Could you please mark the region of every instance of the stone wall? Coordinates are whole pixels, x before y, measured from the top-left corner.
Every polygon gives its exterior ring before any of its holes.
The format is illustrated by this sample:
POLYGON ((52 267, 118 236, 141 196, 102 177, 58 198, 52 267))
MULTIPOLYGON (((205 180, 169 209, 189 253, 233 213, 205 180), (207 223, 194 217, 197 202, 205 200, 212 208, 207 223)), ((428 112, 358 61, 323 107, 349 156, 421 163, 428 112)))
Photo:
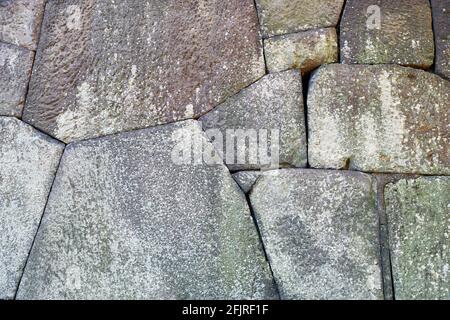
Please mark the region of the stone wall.
POLYGON ((216 0, 146 0, 142 1, 70 0, 0 0, 0 299, 449 299, 450 195, 450 1, 446 0, 216 0))

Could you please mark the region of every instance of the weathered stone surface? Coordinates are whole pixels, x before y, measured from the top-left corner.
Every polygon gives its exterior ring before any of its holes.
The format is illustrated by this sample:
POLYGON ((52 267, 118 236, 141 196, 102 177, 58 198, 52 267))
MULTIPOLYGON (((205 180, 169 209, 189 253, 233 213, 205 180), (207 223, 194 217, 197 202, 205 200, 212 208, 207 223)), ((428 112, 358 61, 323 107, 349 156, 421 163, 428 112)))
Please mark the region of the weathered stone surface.
POLYGON ((261 28, 264 36, 271 36, 318 28, 336 26, 338 23, 344 0, 256 0, 257 7, 261 24, 261 28))
POLYGON ((332 28, 320 29, 269 38, 264 41, 265 53, 267 65, 269 72, 276 72, 286 70, 292 68, 300 69, 304 73, 309 72, 323 64, 338 62, 338 50, 336 29, 332 28))
POLYGON ((11 43, 32 50, 36 49, 44 8, 45 0, 0 0, 0 41, 11 43))
POLYGON ((388 184, 385 189, 386 212, 388 217, 389 233, 395 293, 396 299, 449 299, 450 285, 448 274, 450 259, 449 250, 450 242, 449 237, 450 177, 421 177, 413 180, 403 179, 396 183, 388 184))
POLYGON ((347 0, 341 24, 341 31, 340 42, 342 63, 375 64, 386 64, 390 63, 425 68, 431 67, 434 61, 434 45, 431 10, 429 0, 398 0, 394 1, 354 0, 347 0), (379 24, 377 22, 377 13, 375 5, 380 9, 379 24))
POLYGON ((241 171, 234 174, 233 173, 233 177, 238 184, 244 192, 245 193, 246 193, 250 192, 253 186, 260 176, 264 174, 264 171, 241 171))
POLYGON ((450 82, 430 73, 424 71, 392 65, 365 66, 349 65, 330 65, 320 68, 311 80, 308 102, 309 160, 313 168, 344 168, 372 172, 386 172, 432 174, 450 174, 449 143, 450 82))
POLYGON ((39 224, 54 177, 64 145, 40 133, 28 125, 15 118, 5 117, 0 117, 0 299, 12 299, 15 294, 26 260, 39 224))
POLYGON ((174 148, 184 141, 183 136, 190 135, 202 141, 207 151, 212 152, 212 147, 196 121, 191 120, 72 144, 67 147, 32 251, 18 293, 20 299, 92 299, 120 299, 124 298, 145 299, 247 299, 270 298, 275 296, 273 283, 245 197, 223 164, 212 166, 204 164, 177 164, 171 159, 174 148))
POLYGON ((450 80, 450 0, 431 0, 433 19, 436 48, 435 72, 444 77, 450 80))
POLYGON ((223 158, 230 170, 249 170, 270 167, 286 166, 305 167, 307 160, 305 125, 303 106, 303 95, 301 74, 296 70, 290 70, 280 73, 267 75, 257 82, 229 99, 217 108, 200 118, 204 129, 211 138, 216 132, 212 130, 219 130, 223 137, 223 143, 217 138, 214 142, 218 150, 222 150, 224 154, 223 158), (249 135, 260 139, 255 142, 250 142, 250 147, 242 143, 234 142, 234 148, 226 148, 226 144, 233 142, 232 138, 227 137, 227 131, 238 129, 248 130, 249 135), (278 146, 279 152, 274 152, 272 146, 278 146), (239 160, 242 154, 246 155, 246 159, 239 160), (268 143, 263 143, 266 136, 268 143))
POLYGON ((30 74, 31 74, 31 71, 34 54, 33 52, 13 45, 0 42, 0 115, 15 116, 19 117, 21 116, 30 74))
POLYGON ((282 298, 290 299, 383 299, 380 264, 380 248, 378 238, 378 219, 376 211, 376 194, 372 178, 362 173, 313 170, 288 169, 271 176, 268 172, 259 179, 250 194, 251 203, 258 223, 269 260, 282 298))
POLYGON ((48 2, 34 71, 30 84, 30 91, 24 113, 24 119, 61 140, 67 142, 166 123, 200 116, 264 75, 265 69, 261 42, 258 32, 256 11, 252 0, 208 1, 189 0, 185 1, 169 0, 82 1, 65 0, 48 2))

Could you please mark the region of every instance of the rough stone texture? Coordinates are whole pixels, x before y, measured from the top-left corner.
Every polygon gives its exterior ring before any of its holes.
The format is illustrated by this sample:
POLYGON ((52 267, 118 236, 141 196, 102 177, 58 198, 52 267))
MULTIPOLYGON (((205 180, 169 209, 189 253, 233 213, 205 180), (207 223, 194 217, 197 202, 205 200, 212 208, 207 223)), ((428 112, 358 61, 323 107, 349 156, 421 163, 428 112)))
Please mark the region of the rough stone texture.
POLYGON ((345 0, 256 0, 262 32, 265 37, 324 27, 337 26, 344 1, 345 0))
POLYGON ((450 0, 431 0, 433 19, 435 37, 436 49, 435 72, 444 77, 450 80, 450 0))
POLYGON ((308 99, 309 161, 313 168, 331 168, 340 169, 345 168, 370 172, 387 172, 450 175, 449 150, 450 139, 449 130, 450 82, 430 73, 420 70, 391 65, 377 66, 330 65, 320 68, 311 80, 308 99))
POLYGON ((255 183, 258 179, 260 176, 264 174, 264 171, 241 171, 234 174, 233 173, 233 177, 238 184, 244 192, 245 193, 246 193, 250 192, 255 183))
POLYGON ((28 125, 15 118, 5 117, 0 117, 0 299, 12 299, 15 294, 26 260, 39 224, 64 146, 58 142, 40 133, 28 125))
POLYGON ((450 242, 449 237, 450 225, 449 220, 450 198, 450 177, 421 177, 414 180, 403 179, 396 183, 388 184, 385 189, 386 212, 388 217, 393 275, 396 299, 449 299, 450 287, 448 273, 450 260, 449 249, 450 242))
POLYGON ((175 164, 171 157, 175 147, 185 142, 186 135, 202 142, 208 153, 213 149, 197 122, 191 120, 183 122, 71 144, 66 150, 18 293, 19 299, 217 299, 252 299, 276 297, 270 272, 245 197, 223 164, 212 166, 201 164, 175 164))
POLYGON ((226 102, 201 118, 204 130, 219 129, 223 136, 223 148, 219 139, 214 142, 217 148, 225 153, 222 159, 230 159, 225 161, 231 171, 266 168, 270 166, 270 156, 267 160, 263 155, 276 155, 272 151, 272 141, 276 142, 276 129, 279 133, 279 166, 289 166, 302 167, 306 166, 307 158, 305 126, 303 103, 302 81, 300 73, 294 69, 280 73, 267 75, 257 82, 226 101, 226 102), (235 129, 256 130, 260 137, 267 136, 270 143, 265 144, 260 139, 258 144, 252 142, 251 146, 260 148, 240 148, 236 142, 233 154, 227 152, 226 144, 233 140, 227 138, 227 130, 237 130, 235 129), (245 163, 238 163, 238 155, 241 151, 247 155, 245 163), (267 132, 259 130, 268 130, 267 132))
POLYGON ((269 260, 282 298, 288 299, 383 299, 380 263, 380 248, 378 238, 378 219, 376 211, 376 194, 371 176, 353 172, 346 173, 334 171, 290 169, 279 172, 275 175, 266 174, 259 179, 250 194, 251 203, 258 223, 269 260))
POLYGON ((258 31, 256 11, 252 0, 211 1, 207 0, 163 0, 87 1, 64 0, 47 2, 41 38, 24 114, 24 119, 61 140, 67 142, 196 117, 210 110, 227 98, 264 75, 265 69, 261 42, 258 31))
POLYGON ((19 117, 21 116, 30 74, 31 74, 31 71, 34 54, 33 52, 13 45, 2 43, 0 41, 0 115, 14 116, 19 117))
POLYGON ((327 28, 280 36, 267 39, 264 42, 265 53, 267 65, 269 72, 276 72, 286 70, 292 68, 300 69, 304 73, 309 72, 323 64, 338 62, 338 50, 336 29, 332 28, 327 28))
POLYGON ((340 42, 342 63, 374 64, 386 64, 390 63, 425 68, 431 67, 434 61, 434 40, 430 5, 428 0, 400 0, 392 1, 370 0, 347 0, 341 24, 341 31, 340 42), (367 27, 372 25, 374 13, 367 9, 376 4, 381 10, 381 20, 379 28, 367 27))
POLYGON ((11 43, 20 46, 24 47, 30 50, 35 50, 36 48, 38 38, 44 9, 45 0, 0 0, 0 41, 11 43))

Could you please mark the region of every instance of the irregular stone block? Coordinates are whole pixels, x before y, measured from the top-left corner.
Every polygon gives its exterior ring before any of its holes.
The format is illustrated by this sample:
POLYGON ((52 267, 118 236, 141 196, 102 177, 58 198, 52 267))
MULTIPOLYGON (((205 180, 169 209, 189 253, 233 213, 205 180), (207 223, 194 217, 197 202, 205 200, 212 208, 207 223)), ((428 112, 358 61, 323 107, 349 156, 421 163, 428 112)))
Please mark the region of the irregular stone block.
POLYGON ((13 299, 15 294, 44 209, 63 149, 64 145, 44 135, 18 119, 7 117, 0 117, 0 299, 13 299))
POLYGON ((373 180, 369 175, 352 172, 289 169, 280 171, 275 176, 267 173, 259 179, 250 194, 251 202, 274 275, 283 299, 383 299, 381 276, 378 219, 376 209, 376 195, 373 180))
POLYGON ((445 300, 449 298, 450 287, 448 273, 450 259, 449 250, 450 241, 449 237, 450 177, 421 177, 413 180, 403 179, 395 183, 388 184, 385 189, 386 212, 388 217, 389 237, 395 293, 396 299, 404 300, 417 299, 441 299, 445 300))
POLYGON ((289 166, 302 167, 306 166, 307 159, 305 125, 303 106, 302 78, 299 72, 295 70, 290 70, 285 72, 267 75, 257 82, 229 99, 224 103, 199 119, 207 133, 211 138, 215 137, 214 143, 217 149, 224 154, 223 158, 231 171, 259 169, 269 167, 289 166))
POLYGON ((202 142, 207 153, 213 149, 197 122, 192 120, 184 122, 95 139, 69 145, 64 155, 18 294, 19 299, 268 299, 276 297, 272 278, 245 197, 224 165, 208 165, 201 163, 178 162, 177 153, 179 147, 185 147, 185 135, 202 142))
POLYGON ((341 62, 353 64, 397 64, 422 68, 426 69, 432 66, 434 61, 434 43, 431 12, 428 0, 407 0, 385 1, 361 0, 347 0, 341 24, 340 46, 341 50, 341 62))
POLYGON ((392 65, 363 66, 351 65, 330 65, 320 68, 311 80, 308 99, 309 161, 313 168, 322 168, 349 169, 370 172, 385 172, 431 174, 450 174, 449 155, 449 142, 450 83, 435 75, 424 71, 392 65))
POLYGON ((103 1, 88 0, 81 3, 70 0, 48 2, 34 71, 30 84, 30 89, 24 113, 24 119, 61 140, 67 142, 162 124, 200 116, 264 75, 265 69, 261 40, 258 32, 256 11, 252 0, 208 1, 189 0, 103 1))
POLYGON ((436 45, 436 49, 435 72, 444 77, 450 80, 450 0, 431 0, 433 19, 435 38, 436 45))
POLYGON ((256 0, 263 36, 267 37, 277 35, 325 27, 333 27, 337 25, 339 20, 344 0, 279 0, 275 1, 271 0, 256 0))
POLYGON ((327 28, 280 36, 267 39, 264 42, 266 61, 269 72, 278 72, 293 68, 300 69, 303 73, 307 73, 313 70, 323 64, 338 62, 338 50, 336 30, 333 28, 327 28))
POLYGON ((0 0, 0 41, 11 43, 20 46, 24 47, 30 50, 35 50, 37 43, 45 4, 45 0, 0 0))
POLYGON ((241 171, 232 175, 235 180, 244 192, 245 193, 246 193, 250 192, 253 186, 258 179, 263 173, 264 175, 264 171, 241 171))
POLYGON ((30 75, 34 56, 34 52, 13 45, 2 43, 0 41, 0 115, 13 116, 19 117, 21 116, 30 75))

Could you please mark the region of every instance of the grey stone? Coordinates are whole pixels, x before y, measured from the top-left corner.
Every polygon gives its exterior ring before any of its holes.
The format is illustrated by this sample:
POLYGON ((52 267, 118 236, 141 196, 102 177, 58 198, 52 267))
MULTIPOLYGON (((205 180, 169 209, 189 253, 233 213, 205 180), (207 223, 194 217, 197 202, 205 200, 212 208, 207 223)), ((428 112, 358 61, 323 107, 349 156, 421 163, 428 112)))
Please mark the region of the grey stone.
POLYGON ((223 164, 213 165, 173 161, 179 147, 184 148, 188 136, 203 143, 206 151, 211 152, 213 148, 195 120, 182 122, 70 144, 64 154, 46 210, 18 292, 18 299, 268 299, 276 297, 272 278, 245 197, 223 164))
POLYGON ((11 117, 0 117, 0 299, 12 299, 15 295, 24 266, 39 224, 64 146, 64 145, 46 136, 19 120, 11 117))
POLYGON ((372 177, 361 173, 316 170, 288 169, 271 173, 267 173, 259 179, 250 194, 251 203, 254 211, 270 263, 282 298, 287 299, 383 299, 381 275, 378 219, 376 209, 376 192, 372 177))
MULTIPOLYGON (((290 70, 281 73, 269 74, 231 98, 200 119, 208 135, 212 138, 217 132, 221 133, 223 139, 217 139, 213 142, 219 150, 224 154, 223 158, 230 170, 234 171, 286 166, 305 167, 307 160, 305 125, 303 106, 302 78, 298 70, 290 70), (236 139, 234 144, 228 133, 240 129, 244 130, 252 138, 248 146, 241 143, 236 139), (244 160, 241 155, 247 155, 244 160)), ((237 137, 240 131, 235 131, 237 137)))
POLYGON ((449 241, 450 177, 420 177, 412 180, 403 179, 395 183, 388 184, 385 189, 386 212, 388 217, 389 233, 389 239, 391 251, 392 267, 396 299, 404 300, 417 299, 449 299, 450 287, 448 272, 450 259, 449 250, 449 241))
POLYGON ((0 41, 0 115, 7 116, 12 116, 21 117, 23 106, 25 101, 25 97, 34 56, 34 52, 13 45, 2 43, 0 41))
POLYGON ((434 44, 431 9, 428 0, 400 0, 392 1, 370 0, 347 0, 341 24, 341 31, 340 42, 342 63, 359 64, 397 64, 422 68, 426 69, 432 66, 434 61, 434 44), (376 6, 380 9, 380 19, 378 25, 376 6))
POLYGON ((450 0, 431 0, 433 19, 435 37, 436 49, 435 72, 444 77, 450 80, 450 0))
POLYGON ((63 0, 48 2, 42 28, 42 33, 23 117, 28 122, 63 141, 69 142, 152 126, 200 116, 264 75, 265 68, 257 16, 253 0, 208 1, 204 0, 163 0, 85 1, 63 0))
POLYGON ((307 73, 313 70, 323 64, 338 62, 338 50, 336 29, 332 28, 307 31, 293 34, 278 36, 264 40, 264 46, 267 65, 269 72, 278 72, 293 68, 300 69, 303 74, 307 73))
POLYGON ((232 175, 235 180, 241 188, 242 189, 244 193, 246 193, 250 192, 253 186, 256 182, 260 176, 264 174, 264 171, 241 171, 232 175))
POLYGON ((384 172, 450 175, 449 150, 449 128, 450 82, 430 73, 420 70, 392 65, 361 66, 353 65, 329 65, 320 68, 311 80, 308 99, 309 161, 312 167, 319 168, 349 169, 370 172, 384 172))
POLYGON ((265 37, 324 27, 333 27, 338 24, 344 0, 256 0, 262 32, 265 37))
POLYGON ((45 4, 45 0, 0 0, 0 41, 6 42, 24 47, 30 50, 35 50, 37 43, 45 4))

